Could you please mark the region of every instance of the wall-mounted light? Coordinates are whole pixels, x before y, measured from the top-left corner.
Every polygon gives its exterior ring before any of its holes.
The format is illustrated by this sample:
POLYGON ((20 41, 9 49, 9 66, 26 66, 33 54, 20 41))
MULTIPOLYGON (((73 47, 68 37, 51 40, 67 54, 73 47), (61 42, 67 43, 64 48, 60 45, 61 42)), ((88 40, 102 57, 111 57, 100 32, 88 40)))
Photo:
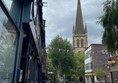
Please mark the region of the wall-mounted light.
POLYGON ((108 62, 108 64, 115 64, 117 62, 115 60, 109 59, 108 62))

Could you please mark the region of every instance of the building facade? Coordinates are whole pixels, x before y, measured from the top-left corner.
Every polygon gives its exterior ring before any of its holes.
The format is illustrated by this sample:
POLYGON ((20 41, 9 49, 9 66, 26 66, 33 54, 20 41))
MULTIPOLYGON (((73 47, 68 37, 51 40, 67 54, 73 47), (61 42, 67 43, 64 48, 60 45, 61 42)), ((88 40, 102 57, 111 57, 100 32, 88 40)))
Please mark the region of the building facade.
POLYGON ((95 77, 95 72, 97 69, 101 69, 101 68, 105 71, 105 75, 103 79, 102 77, 102 81, 105 82, 111 82, 111 77, 109 69, 107 69, 107 62, 110 56, 109 55, 107 51, 107 50, 104 45, 100 44, 91 44, 85 51, 84 59, 85 63, 85 82, 88 83, 93 83, 98 82, 96 75, 95 77))
POLYGON ((117 83, 118 81, 118 52, 116 50, 116 53, 110 56, 109 60, 108 58, 108 63, 107 68, 109 69, 111 76, 111 80, 113 83, 117 83))
POLYGON ((80 52, 84 52, 84 51, 87 47, 88 46, 87 33, 87 28, 86 24, 84 28, 82 13, 81 9, 81 5, 80 0, 78 0, 77 8, 76 21, 75 26, 73 26, 73 50, 75 53, 80 52))
POLYGON ((44 50, 45 52, 45 21, 43 20, 42 7, 43 5, 42 0, 0 0, 0 83, 33 83, 37 82, 38 83, 42 83, 42 73, 45 73, 45 69, 44 64, 45 66, 45 61, 44 61, 46 56, 44 50), (43 50, 43 54, 42 52, 43 50), (42 70, 43 68, 43 72, 42 70))

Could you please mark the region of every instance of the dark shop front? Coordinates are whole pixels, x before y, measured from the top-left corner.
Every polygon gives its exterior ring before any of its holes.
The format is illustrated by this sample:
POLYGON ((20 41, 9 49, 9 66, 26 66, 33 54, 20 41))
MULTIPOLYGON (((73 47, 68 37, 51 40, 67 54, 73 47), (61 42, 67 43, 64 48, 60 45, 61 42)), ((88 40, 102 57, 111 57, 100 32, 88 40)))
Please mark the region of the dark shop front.
POLYGON ((42 0, 0 0, 0 83, 42 83, 42 73, 45 74, 46 72, 45 65, 46 59, 43 58, 46 58, 45 45, 45 20, 43 20, 43 14, 42 9, 43 5, 42 0))

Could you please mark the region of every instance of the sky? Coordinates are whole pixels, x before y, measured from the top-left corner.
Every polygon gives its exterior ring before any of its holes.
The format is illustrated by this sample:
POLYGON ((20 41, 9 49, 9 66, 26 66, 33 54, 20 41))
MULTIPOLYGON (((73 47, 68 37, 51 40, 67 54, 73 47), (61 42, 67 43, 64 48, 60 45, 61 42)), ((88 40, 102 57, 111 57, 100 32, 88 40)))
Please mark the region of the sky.
MULTIPOLYGON (((72 43, 72 37, 73 25, 75 25, 76 18, 77 4, 77 0, 43 0, 43 2, 47 2, 48 3, 43 5, 45 5, 43 8, 43 17, 46 21, 46 46, 48 46, 55 36, 59 35, 63 38, 66 39, 72 43)), ((89 45, 93 43, 98 44, 100 44, 101 43, 103 30, 102 26, 101 26, 95 22, 99 21, 98 20, 98 16, 99 18, 103 13, 103 1, 105 0, 81 0, 81 4, 83 19, 83 23, 85 24, 86 22, 88 33, 88 43, 89 45)))

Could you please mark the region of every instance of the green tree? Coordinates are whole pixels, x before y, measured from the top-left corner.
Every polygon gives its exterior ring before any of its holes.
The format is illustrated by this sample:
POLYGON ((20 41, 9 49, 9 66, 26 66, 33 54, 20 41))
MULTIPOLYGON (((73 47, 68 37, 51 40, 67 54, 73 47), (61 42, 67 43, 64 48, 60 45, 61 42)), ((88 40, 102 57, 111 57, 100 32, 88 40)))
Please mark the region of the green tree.
POLYGON ((104 69, 100 68, 99 68, 95 70, 95 76, 97 77, 98 81, 99 81, 104 77, 106 73, 105 73, 104 69))
POLYGON ((76 64, 76 66, 73 70, 73 72, 70 72, 73 74, 71 75, 74 80, 78 80, 79 75, 80 76, 84 76, 84 54, 81 52, 77 52, 79 53, 75 53, 74 56, 76 64))
POLYGON ((70 42, 65 39, 61 38, 63 37, 57 36, 52 40, 52 41, 49 46, 48 49, 48 55, 50 59, 51 57, 53 67, 54 67, 56 71, 57 69, 57 73, 58 77, 60 75, 69 75, 73 67, 74 69, 75 65, 75 62, 73 54, 72 47, 70 43, 70 42))
POLYGON ((80 76, 84 76, 84 54, 80 52, 79 51, 76 55, 75 53, 75 56, 77 64, 77 74, 80 76))
POLYGON ((100 17, 99 22, 103 27, 104 28, 103 37, 102 39, 104 40, 102 41, 104 45, 105 44, 107 47, 109 52, 114 53, 117 49, 118 51, 118 0, 106 0, 103 5, 104 5, 104 7, 103 11, 104 11, 102 16, 100 17))
POLYGON ((56 83, 56 78, 55 80, 56 75, 56 71, 54 67, 53 68, 52 60, 48 55, 47 57, 46 66, 48 73, 48 76, 53 80, 53 83, 56 83), (48 72, 52 72, 53 73, 50 73, 48 72))
POLYGON ((54 72, 54 66, 53 68, 51 57, 50 59, 47 55, 47 63, 46 61, 47 66, 46 64, 48 72, 54 72))

